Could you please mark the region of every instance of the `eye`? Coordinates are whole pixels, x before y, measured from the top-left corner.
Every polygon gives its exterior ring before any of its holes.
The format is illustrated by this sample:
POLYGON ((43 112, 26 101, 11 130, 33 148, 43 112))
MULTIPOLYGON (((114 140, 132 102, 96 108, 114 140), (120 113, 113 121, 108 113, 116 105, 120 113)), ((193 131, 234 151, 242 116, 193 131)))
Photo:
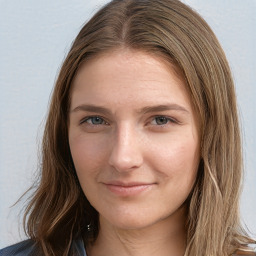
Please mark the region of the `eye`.
POLYGON ((154 118, 151 123, 151 124, 156 125, 162 126, 167 124, 171 122, 172 123, 177 123, 174 119, 164 116, 156 116, 158 117, 154 117, 154 118))
POLYGON ((90 116, 92 117, 88 117, 82 120, 81 123, 82 125, 82 123, 86 123, 90 125, 104 125, 108 124, 104 119, 98 116, 90 116))

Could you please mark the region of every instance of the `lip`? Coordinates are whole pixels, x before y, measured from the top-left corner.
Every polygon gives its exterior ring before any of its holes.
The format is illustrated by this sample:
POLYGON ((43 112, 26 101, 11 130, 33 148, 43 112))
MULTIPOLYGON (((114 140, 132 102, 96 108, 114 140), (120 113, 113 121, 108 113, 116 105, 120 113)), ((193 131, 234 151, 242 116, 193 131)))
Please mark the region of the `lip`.
POLYGON ((128 196, 134 196, 146 191, 152 188, 157 183, 153 183, 129 182, 127 183, 119 181, 112 181, 107 183, 103 183, 108 189, 108 190, 115 194, 119 196, 127 197, 128 196))

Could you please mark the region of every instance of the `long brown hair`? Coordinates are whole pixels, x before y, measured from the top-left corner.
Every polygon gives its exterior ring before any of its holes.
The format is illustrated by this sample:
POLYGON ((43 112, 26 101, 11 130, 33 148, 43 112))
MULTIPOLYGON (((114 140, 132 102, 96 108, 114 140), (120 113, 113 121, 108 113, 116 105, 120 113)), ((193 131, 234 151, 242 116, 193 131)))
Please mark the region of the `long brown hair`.
POLYGON ((224 53, 213 32, 202 18, 189 7, 177 0, 113 0, 96 13, 89 22, 85 24, 75 40, 61 68, 52 96, 42 144, 42 162, 40 182, 36 191, 27 209, 24 219, 28 235, 40 245, 45 255, 67 255, 72 241, 78 237, 82 237, 86 243, 96 240, 99 228, 98 221, 98 214, 88 201, 82 191, 78 181, 70 152, 68 140, 68 117, 72 82, 80 66, 91 58, 95 58, 101 53, 119 48, 129 48, 157 55, 175 65, 180 71, 186 83, 193 105, 199 116, 200 121, 201 147, 201 161, 195 186, 189 199, 189 211, 187 221, 187 247, 185 255, 193 256, 206 255, 216 256, 229 254, 242 245, 250 242, 240 224, 239 215, 239 202, 242 174, 242 159, 240 134, 234 87, 230 69, 224 53), (90 224, 91 230, 87 229, 90 224))

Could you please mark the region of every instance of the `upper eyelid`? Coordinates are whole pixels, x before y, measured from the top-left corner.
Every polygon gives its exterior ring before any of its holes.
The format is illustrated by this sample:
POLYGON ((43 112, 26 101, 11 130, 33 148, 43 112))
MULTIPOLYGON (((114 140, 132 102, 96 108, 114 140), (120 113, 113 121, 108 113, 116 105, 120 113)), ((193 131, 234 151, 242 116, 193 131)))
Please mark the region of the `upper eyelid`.
POLYGON ((105 123, 109 124, 109 122, 103 117, 99 115, 89 115, 91 116, 87 116, 81 119, 79 123, 81 124, 84 123, 89 119, 94 117, 98 117, 102 119, 105 123))
POLYGON ((154 115, 156 116, 152 116, 151 119, 152 120, 153 120, 159 117, 163 117, 172 122, 176 123, 180 123, 176 118, 165 115, 154 115))

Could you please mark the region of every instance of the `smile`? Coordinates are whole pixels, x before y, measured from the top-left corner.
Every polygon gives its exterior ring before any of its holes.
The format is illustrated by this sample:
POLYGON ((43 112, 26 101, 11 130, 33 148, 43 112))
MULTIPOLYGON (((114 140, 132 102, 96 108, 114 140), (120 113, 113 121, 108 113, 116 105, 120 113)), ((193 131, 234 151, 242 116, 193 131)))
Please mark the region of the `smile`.
POLYGON ((130 183, 126 184, 118 182, 112 182, 110 183, 103 183, 107 188, 110 191, 115 194, 119 196, 127 197, 128 196, 134 196, 139 194, 152 188, 156 185, 155 183, 151 183, 147 184, 143 183, 130 183))

